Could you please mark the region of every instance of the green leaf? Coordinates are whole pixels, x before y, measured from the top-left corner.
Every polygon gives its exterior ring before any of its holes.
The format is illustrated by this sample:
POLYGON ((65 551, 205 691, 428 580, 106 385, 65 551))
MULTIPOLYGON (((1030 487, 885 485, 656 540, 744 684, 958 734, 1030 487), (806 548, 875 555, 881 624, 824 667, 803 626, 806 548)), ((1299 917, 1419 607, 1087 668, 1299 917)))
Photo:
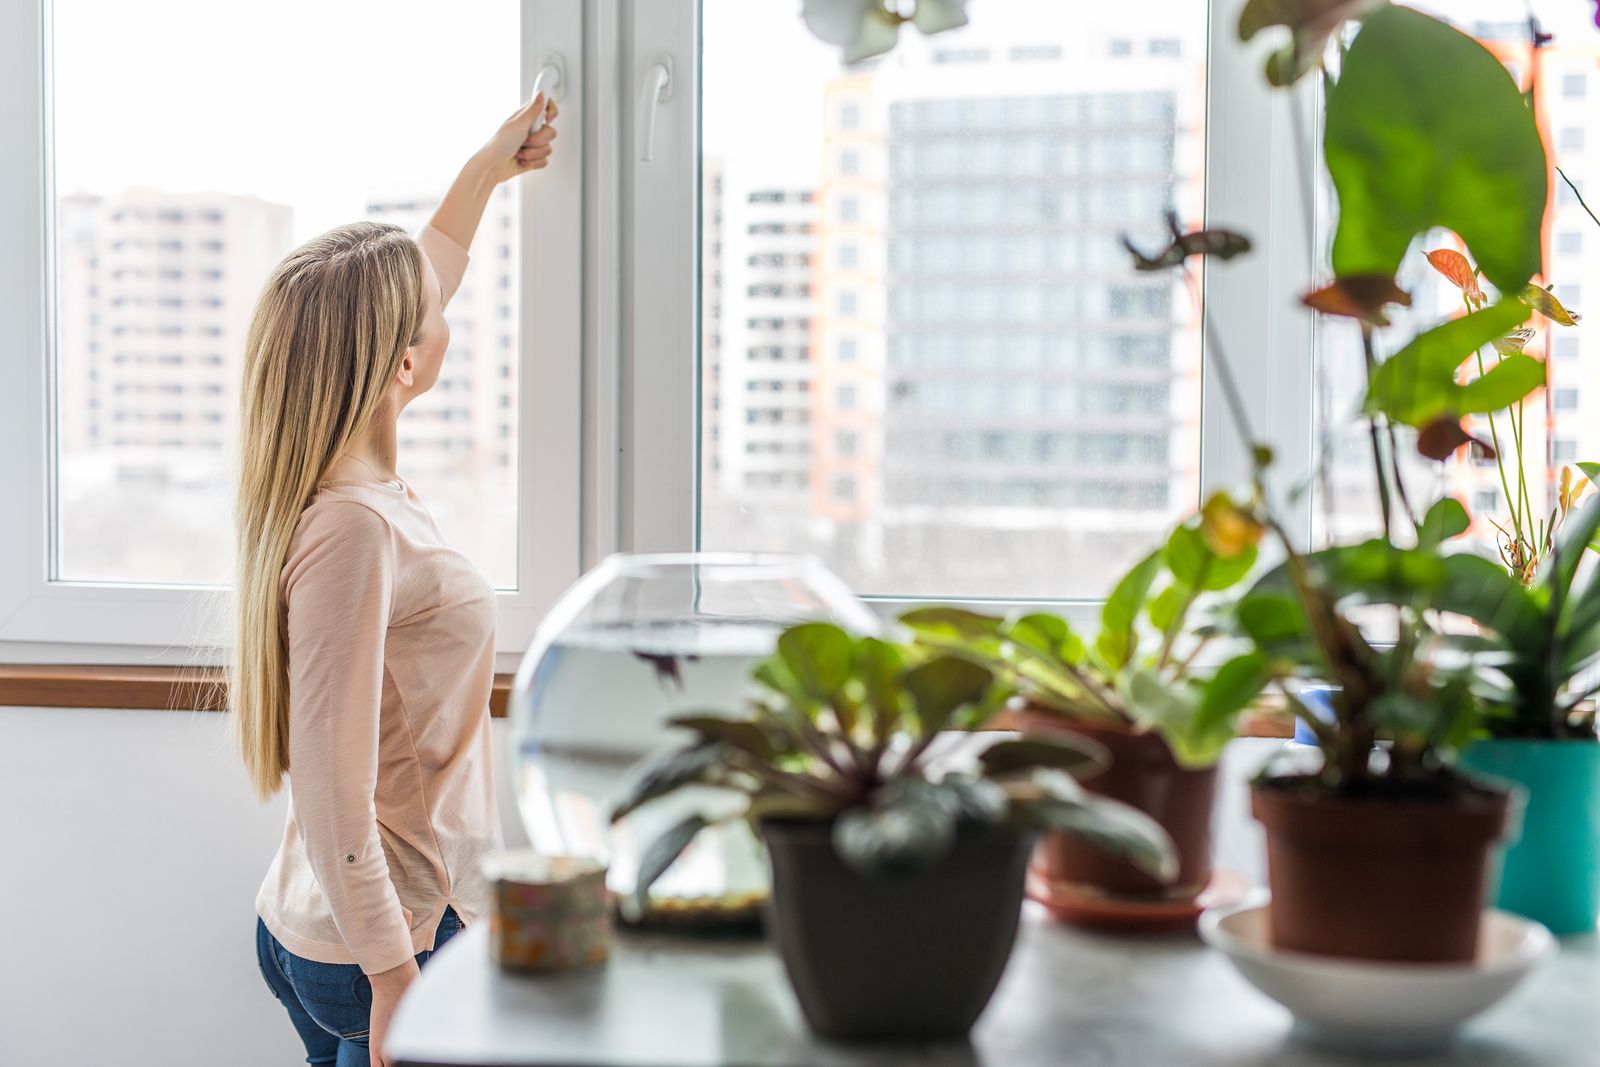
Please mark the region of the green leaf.
POLYGON ((948 775, 936 782, 928 783, 912 780, 923 786, 930 802, 945 806, 956 819, 958 826, 995 826, 1003 822, 1008 814, 1009 800, 1004 789, 994 781, 963 775, 948 775))
POLYGON ((1465 533, 1470 527, 1470 518, 1461 503, 1453 497, 1444 497, 1431 507, 1417 528, 1419 548, 1430 550, 1439 548, 1446 541, 1465 533))
POLYGON ((1325 158, 1338 195, 1338 223, 1332 254, 1336 275, 1395 274, 1414 237, 1438 226, 1452 230, 1465 241, 1483 274, 1503 293, 1517 293, 1541 267, 1541 230, 1547 195, 1547 159, 1533 113, 1504 64, 1476 40, 1441 21, 1404 7, 1390 6, 1369 17, 1345 55, 1340 77, 1326 98, 1325 158))
POLYGON ((778 639, 778 653, 806 693, 820 702, 831 703, 850 675, 855 645, 850 635, 835 625, 820 622, 802 624, 786 630, 778 639))
POLYGON ((1436 419, 1492 411, 1507 407, 1544 383, 1544 364, 1525 355, 1508 357, 1466 387, 1457 383, 1456 374, 1461 363, 1489 342, 1528 318, 1529 308, 1517 300, 1504 300, 1483 310, 1444 323, 1418 336, 1395 355, 1378 366, 1372 376, 1363 409, 1370 414, 1382 413, 1392 420, 1421 429, 1436 419))
POLYGON ((987 775, 1001 776, 1043 768, 1059 770, 1076 777, 1087 777, 1105 769, 1111 762, 1109 752, 1098 743, 1084 737, 1063 733, 1028 733, 1019 738, 1000 741, 988 747, 978 757, 987 775))
POLYGON ((745 752, 759 759, 770 759, 778 752, 771 738, 756 721, 730 719, 712 714, 677 714, 666 721, 668 725, 688 729, 694 732, 704 741, 722 742, 731 748, 745 752))
POLYGON ((1059 657, 1062 649, 1073 637, 1070 625, 1058 616, 1042 613, 1033 613, 1022 617, 1007 629, 1006 637, 1013 642, 1024 645, 1048 655, 1059 657))
POLYGON ((800 682, 781 655, 775 653, 757 665, 752 674, 754 679, 785 698, 791 707, 802 714, 807 714, 819 703, 800 682))
POLYGON ((1164 633, 1178 621, 1179 614, 1190 601, 1191 587, 1180 583, 1169 585, 1149 601, 1148 616, 1153 626, 1164 633))
POLYGON ((951 607, 933 607, 912 610, 901 615, 899 621, 920 636, 969 640, 985 637, 999 638, 1004 624, 1004 618, 951 607))
POLYGON ((1199 528, 1187 524, 1176 527, 1169 537, 1165 549, 1165 560, 1176 581, 1192 588, 1197 587, 1206 591, 1218 591, 1234 585, 1249 573, 1255 564, 1257 552, 1254 546, 1247 546, 1236 554, 1228 557, 1219 556, 1207 544, 1199 528))
POLYGON ((1124 576, 1103 605, 1101 616, 1101 629, 1094 646, 1099 657, 1111 674, 1118 671, 1131 659, 1137 638, 1137 620, 1150 589, 1163 564, 1163 550, 1157 549, 1142 559, 1124 576))
MULTIPOLYGON (((1235 735, 1235 724, 1238 714, 1258 698, 1273 676, 1267 657, 1258 650, 1239 655, 1223 664, 1204 684, 1203 693, 1191 727, 1187 747, 1191 753, 1200 753, 1213 745, 1216 756, 1220 756, 1221 748, 1235 735)), ((1215 756, 1207 762, 1215 763, 1215 756)))
POLYGON ((634 891, 635 905, 642 912, 648 898, 648 890, 677 860, 693 840, 710 823, 703 816, 696 814, 687 817, 675 824, 648 845, 642 852, 634 891))
POLYGON ((875 807, 855 807, 844 812, 835 820, 832 836, 835 852, 847 867, 864 877, 877 879, 907 877, 931 868, 947 855, 954 842, 956 831, 956 818, 947 806, 927 802, 925 797, 910 791, 903 791, 875 807))
POLYGON ((727 750, 721 742, 697 742, 689 746, 664 752, 641 763, 631 776, 611 814, 611 821, 616 822, 647 802, 668 794, 686 785, 706 782, 711 774, 722 766, 727 750))
POLYGON ((855 644, 856 672, 863 684, 867 701, 874 713, 874 728, 881 737, 892 731, 899 719, 901 700, 904 691, 900 679, 904 666, 904 655, 898 646, 868 636, 855 644))
POLYGON ((1150 816, 1124 803, 1085 792, 1065 776, 1053 777, 1041 773, 1036 780, 1045 788, 1045 794, 1027 805, 1023 812, 1035 825, 1065 833, 1097 848, 1111 857, 1124 860, 1163 882, 1170 882, 1178 873, 1178 859, 1174 844, 1165 830, 1150 816))
POLYGON ((993 674, 985 667, 954 655, 942 655, 905 672, 901 680, 914 701, 920 728, 923 736, 942 730, 957 710, 963 706, 980 702, 993 681, 993 674))

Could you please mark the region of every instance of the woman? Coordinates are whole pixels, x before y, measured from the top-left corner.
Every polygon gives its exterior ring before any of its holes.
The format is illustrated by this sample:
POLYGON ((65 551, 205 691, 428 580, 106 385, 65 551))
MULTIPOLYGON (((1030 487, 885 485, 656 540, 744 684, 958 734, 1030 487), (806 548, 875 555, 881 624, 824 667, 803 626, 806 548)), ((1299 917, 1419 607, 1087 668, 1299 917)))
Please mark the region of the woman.
POLYGON ((257 962, 306 1046, 308 1063, 347 1066, 377 1062, 395 1005, 432 951, 483 912, 486 898, 478 861, 498 843, 488 712, 493 667, 495 604, 492 589, 467 559, 447 545, 416 493, 397 475, 397 419, 407 404, 435 384, 450 337, 442 311, 462 278, 469 246, 492 190, 499 183, 547 165, 555 129, 530 132, 541 109, 553 120, 557 109, 540 95, 509 118, 465 167, 416 241, 394 226, 353 222, 292 251, 266 282, 249 329, 241 401, 241 467, 237 508, 238 613, 231 699, 246 768, 263 800, 289 779, 290 803, 284 838, 258 895, 257 962))

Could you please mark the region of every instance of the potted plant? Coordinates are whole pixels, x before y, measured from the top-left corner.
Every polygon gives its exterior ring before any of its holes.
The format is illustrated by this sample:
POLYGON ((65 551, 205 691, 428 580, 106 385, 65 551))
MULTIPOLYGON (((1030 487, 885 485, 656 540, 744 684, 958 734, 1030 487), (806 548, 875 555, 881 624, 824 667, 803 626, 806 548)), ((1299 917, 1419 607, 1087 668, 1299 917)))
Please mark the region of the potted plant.
POLYGON ((644 853, 638 880, 641 895, 705 827, 719 820, 749 818, 767 845, 774 877, 769 924, 809 1025, 826 1037, 849 1039, 961 1037, 986 1006, 1009 957, 1018 922, 1025 863, 1037 831, 1048 827, 1090 838, 1161 880, 1176 872, 1171 843, 1157 825, 1137 811, 1082 791, 1073 779, 1104 766, 1105 753, 1089 743, 1060 736, 1025 736, 988 743, 964 769, 959 759, 937 755, 941 733, 982 727, 1009 695, 989 670, 970 661, 850 634, 829 624, 810 623, 787 630, 755 676, 765 690, 742 718, 715 713, 687 715, 676 721, 694 740, 645 766, 613 813, 618 819, 642 805, 703 798, 644 853))
POLYGON ((1168 885, 1073 834, 1044 835, 1034 861, 1044 901, 1058 917, 1087 922, 1135 922, 1142 904, 1180 905, 1144 915, 1146 923, 1193 920, 1192 904, 1211 882, 1211 824, 1218 758, 1233 734, 1236 715, 1259 693, 1267 678, 1260 654, 1246 652, 1213 671, 1194 667, 1211 648, 1214 631, 1203 623, 1207 598, 1237 585, 1253 569, 1262 528, 1251 515, 1219 492, 1192 518, 1176 527, 1163 545, 1142 559, 1118 582, 1100 612, 1098 632, 1088 641, 1058 614, 1034 613, 1006 618, 950 607, 919 608, 900 617, 921 644, 982 663, 1017 691, 1021 706, 1003 721, 1032 732, 1087 736, 1110 752, 1111 766, 1083 782, 1088 791, 1131 805, 1152 817, 1173 839, 1179 860, 1177 879, 1168 885))
MULTIPOLYGON (((1498 905, 1540 921, 1557 934, 1594 932, 1600 913, 1600 752, 1592 700, 1597 684, 1592 672, 1600 658, 1600 574, 1577 584, 1580 559, 1600 531, 1600 499, 1592 499, 1568 518, 1533 586, 1524 590, 1518 582, 1496 583, 1487 576, 1454 579, 1450 609, 1475 619, 1484 630, 1476 642, 1493 656, 1496 668, 1480 685, 1480 696, 1487 706, 1481 738, 1464 750, 1462 766, 1518 784, 1528 795, 1521 836, 1504 854, 1498 905)), ((1451 563, 1459 572, 1473 567, 1465 560, 1451 563)))
MULTIPOLYGON (((1419 452, 1440 460, 1475 442, 1463 420, 1512 406, 1546 383, 1544 364, 1517 350, 1470 377, 1464 366, 1478 350, 1524 325, 1534 310, 1520 295, 1540 268, 1549 165, 1532 111, 1503 65, 1476 41, 1429 15, 1376 0, 1250 0, 1241 19, 1242 38, 1279 24, 1290 29, 1290 45, 1269 59, 1268 80, 1284 86, 1322 65, 1325 83, 1324 158, 1338 198, 1338 220, 1330 251, 1333 281, 1304 297, 1318 311, 1357 320, 1368 382, 1361 423, 1372 453, 1381 535, 1312 552, 1287 531, 1265 486, 1263 455, 1257 454, 1257 514, 1285 558, 1232 606, 1231 624, 1257 654, 1323 752, 1320 769, 1262 776, 1252 787, 1252 809, 1267 833, 1271 937, 1279 948, 1327 955, 1416 962, 1469 960, 1475 956, 1492 846, 1513 832, 1514 794, 1461 773, 1452 764, 1453 750, 1476 729, 1480 710, 1474 694, 1491 665, 1481 649, 1462 655, 1459 640, 1443 631, 1456 604, 1481 602, 1514 582, 1492 562, 1447 554, 1447 543, 1470 526, 1464 508, 1447 497, 1418 517, 1403 478, 1400 442, 1414 429, 1419 452), (1378 335, 1390 305, 1411 303, 1395 276, 1414 239, 1441 227, 1454 231, 1502 298, 1421 333, 1392 353, 1378 335), (1333 685, 1331 722, 1310 713, 1284 682, 1294 677, 1333 685), (1363 21, 1348 48, 1340 47, 1347 19, 1363 21), (1361 629, 1373 622, 1388 629, 1384 642, 1361 629), (1339 63, 1323 66, 1329 48, 1339 48, 1339 63)), ((1240 432, 1249 439, 1246 416, 1222 344, 1208 351, 1240 432)))

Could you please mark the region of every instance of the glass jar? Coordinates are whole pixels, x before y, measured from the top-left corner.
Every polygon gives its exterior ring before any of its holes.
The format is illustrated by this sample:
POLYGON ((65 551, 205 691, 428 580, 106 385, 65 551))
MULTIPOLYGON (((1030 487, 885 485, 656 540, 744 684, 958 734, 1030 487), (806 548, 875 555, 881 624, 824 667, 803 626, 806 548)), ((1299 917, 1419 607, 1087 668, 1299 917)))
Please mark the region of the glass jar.
POLYGON ((755 924, 767 894, 767 865, 761 846, 742 819, 704 830, 636 906, 630 906, 643 849, 691 812, 739 811, 739 795, 691 786, 645 805, 613 826, 609 814, 639 760, 690 741, 689 733, 667 726, 667 719, 692 711, 739 716, 758 687, 750 678, 755 666, 774 652, 778 635, 791 624, 827 619, 857 632, 877 632, 878 618, 815 558, 807 556, 714 554, 624 555, 611 556, 573 585, 541 623, 517 673, 511 699, 513 775, 519 807, 532 846, 543 853, 593 858, 608 865, 608 887, 624 903, 623 918, 651 925, 725 927, 755 924))

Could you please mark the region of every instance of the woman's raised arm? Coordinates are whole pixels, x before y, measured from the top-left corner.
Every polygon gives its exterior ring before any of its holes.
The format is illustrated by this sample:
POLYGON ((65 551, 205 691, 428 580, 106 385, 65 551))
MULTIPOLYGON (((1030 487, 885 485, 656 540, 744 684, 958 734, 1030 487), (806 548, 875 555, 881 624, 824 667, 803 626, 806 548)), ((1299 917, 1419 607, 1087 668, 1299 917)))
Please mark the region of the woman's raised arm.
POLYGON ((492 191, 501 182, 547 166, 556 132, 551 122, 558 115, 558 107, 541 92, 507 119, 489 141, 470 158, 445 195, 431 221, 431 226, 453 240, 463 249, 469 249, 492 191), (538 132, 531 132, 534 121, 542 108, 547 120, 538 132))

